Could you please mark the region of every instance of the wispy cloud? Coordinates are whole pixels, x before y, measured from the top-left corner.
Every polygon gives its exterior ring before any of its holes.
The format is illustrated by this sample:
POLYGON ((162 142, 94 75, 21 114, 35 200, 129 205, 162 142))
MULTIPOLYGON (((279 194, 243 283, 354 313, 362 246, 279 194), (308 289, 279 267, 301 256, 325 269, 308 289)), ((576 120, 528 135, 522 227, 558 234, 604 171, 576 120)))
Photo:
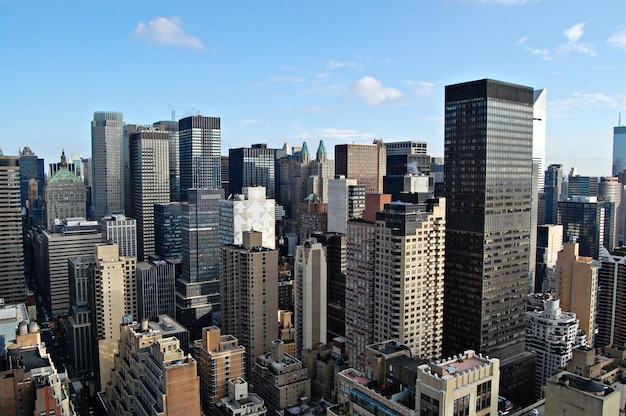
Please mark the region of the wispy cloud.
POLYGON ((373 106, 377 106, 383 103, 393 101, 399 99, 403 95, 401 91, 393 88, 383 86, 382 82, 371 76, 367 76, 362 78, 353 84, 350 89, 350 95, 361 99, 373 106))
POLYGON ((580 22, 566 29, 562 32, 568 42, 557 49, 560 54, 566 54, 572 51, 576 51, 591 56, 596 56, 596 52, 593 43, 580 42, 581 37, 584 35, 585 22, 580 22))
POLYGON ((202 50, 206 49, 202 42, 196 37, 185 32, 182 28, 183 24, 181 19, 177 17, 165 18, 167 17, 157 17, 149 22, 147 26, 143 21, 140 21, 134 31, 134 35, 139 38, 146 40, 151 43, 159 45, 172 46, 179 46, 202 50))
POLYGON ((240 126, 255 125, 261 124, 265 125, 266 124, 263 120, 259 119, 248 119, 244 120, 241 120, 239 124, 240 126))
POLYGON ((618 94, 611 96, 601 93, 582 93, 576 92, 569 98, 562 100, 548 102, 548 109, 551 118, 567 118, 566 113, 570 111, 583 108, 587 109, 594 108, 621 108, 626 107, 626 95, 618 94))
POLYGON ((359 63, 355 62, 349 62, 333 61, 329 61, 327 65, 327 70, 333 70, 343 68, 352 68, 363 69, 363 65, 359 63))
POLYGON ((516 45, 519 46, 520 46, 527 42, 529 38, 529 36, 523 36, 517 40, 516 45))
POLYGON ((416 96, 421 97, 430 96, 434 95, 435 91, 434 88, 436 84, 429 82, 419 81, 419 82, 407 80, 403 82, 410 86, 416 96))
POLYGON ((626 29, 622 30, 614 33, 607 41, 608 44, 613 47, 621 49, 626 50, 626 29))
POLYGON ((526 47, 524 50, 534 55, 539 57, 543 60, 547 61, 551 61, 553 58, 552 59, 552 54, 549 50, 545 49, 526 47))
POLYGON ((326 128, 321 133, 322 137, 328 139, 351 140, 355 140, 370 139, 373 137, 370 133, 362 132, 355 130, 340 129, 330 128, 326 128))

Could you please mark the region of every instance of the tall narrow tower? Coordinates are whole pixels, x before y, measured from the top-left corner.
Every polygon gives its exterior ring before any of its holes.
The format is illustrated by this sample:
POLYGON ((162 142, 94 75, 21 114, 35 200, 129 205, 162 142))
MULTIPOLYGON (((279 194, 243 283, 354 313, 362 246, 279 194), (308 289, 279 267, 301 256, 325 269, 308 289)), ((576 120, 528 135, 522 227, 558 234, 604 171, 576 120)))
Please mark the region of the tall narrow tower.
POLYGON ((446 234, 444 331, 444 355, 450 355, 470 349, 502 359, 522 353, 524 349, 526 302, 530 238, 533 131, 533 88, 486 79, 445 87, 445 162, 446 234))
POLYGON ((108 214, 124 212, 124 175, 123 152, 123 114, 119 112, 95 112, 92 124, 92 177, 93 181, 92 190, 93 211, 96 221, 108 214))

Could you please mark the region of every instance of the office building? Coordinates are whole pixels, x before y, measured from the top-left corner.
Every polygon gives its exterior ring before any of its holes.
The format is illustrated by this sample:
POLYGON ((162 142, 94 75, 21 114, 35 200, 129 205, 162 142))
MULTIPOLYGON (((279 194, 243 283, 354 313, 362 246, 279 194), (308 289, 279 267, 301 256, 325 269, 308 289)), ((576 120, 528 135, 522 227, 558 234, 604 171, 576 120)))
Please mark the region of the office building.
POLYGON ((95 245, 101 243, 102 239, 98 223, 94 221, 87 221, 83 218, 76 218, 63 220, 59 233, 52 233, 41 229, 36 231, 33 237, 34 260, 33 262, 35 277, 42 296, 45 297, 53 315, 60 315, 67 314, 70 309, 70 298, 71 294, 69 277, 68 258, 73 257, 79 257, 93 254, 95 245))
POLYGON ((567 187, 567 197, 571 198, 575 196, 592 197, 598 197, 599 178, 594 176, 581 176, 577 174, 571 174, 568 176, 567 187))
POLYGON ((306 189, 307 198, 312 201, 323 203, 328 203, 330 198, 328 188, 328 182, 335 177, 335 166, 333 160, 328 159, 327 154, 323 140, 320 140, 316 154, 316 159, 311 162, 308 167, 308 175, 306 189))
POLYGON ((457 357, 420 365, 418 371, 415 393, 420 414, 441 415, 455 414, 474 415, 498 415, 498 401, 500 370, 500 363, 498 359, 482 356, 471 350, 466 350, 457 357))
POLYGON ((554 374, 555 370, 565 367, 572 357, 572 350, 581 345, 586 345, 586 340, 584 336, 579 334, 578 321, 574 312, 562 312, 558 299, 551 299, 546 302, 545 311, 527 311, 526 350, 536 353, 535 398, 540 399, 543 395, 543 389, 547 378, 554 374))
POLYGON ((148 321, 148 327, 155 331, 159 331, 163 337, 176 337, 179 341, 179 346, 185 356, 193 352, 193 340, 190 340, 189 331, 183 326, 171 317, 168 315, 160 315, 154 320, 148 321))
POLYGON ((587 344, 593 346, 595 341, 595 333, 596 325, 595 321, 597 300, 598 278, 600 263, 592 258, 579 256, 579 243, 564 243, 563 249, 558 255, 556 266, 556 294, 562 309, 566 311, 575 313, 579 320, 579 328, 583 330, 587 337, 587 344))
POLYGON ((215 189, 221 189, 221 158, 220 154, 221 138, 220 118, 216 117, 196 116, 191 116, 179 120, 179 133, 180 183, 181 201, 188 201, 188 189, 194 188, 215 189))
POLYGON ((219 311, 220 259, 219 230, 219 203, 223 196, 223 190, 192 189, 187 192, 188 201, 182 204, 182 263, 181 274, 176 283, 176 319, 190 331, 191 339, 197 339, 201 337, 203 327, 211 326, 213 321, 213 313, 219 311))
POLYGON ((620 247, 624 240, 624 206, 622 202, 622 195, 624 191, 624 185, 620 182, 618 177, 601 177, 598 190, 598 199, 606 202, 613 203, 614 215, 613 228, 612 232, 608 234, 611 240, 605 243, 605 246, 610 250, 616 247, 620 247))
POLYGON ((243 232, 248 231, 257 231, 262 233, 263 237, 263 247, 275 249, 276 245, 275 238, 275 200, 266 198, 266 188, 259 186, 257 187, 247 187, 243 188, 242 193, 234 195, 230 198, 219 202, 220 245, 231 244, 239 245, 243 243, 243 232))
POLYGON ((155 254, 154 203, 170 203, 169 146, 169 132, 143 129, 131 134, 129 138, 130 154, 129 164, 131 197, 131 215, 137 222, 137 257, 139 261, 147 260, 149 255, 155 254))
POLYGON ((268 198, 274 199, 276 195, 276 149, 267 148, 267 144, 254 144, 248 148, 245 147, 233 149, 229 149, 228 163, 229 179, 229 194, 233 195, 242 193, 244 187, 254 187, 261 186, 266 188, 268 198))
POLYGON ((582 377, 563 371, 548 378, 545 393, 545 415, 554 415, 583 416, 590 415, 618 415, 620 412, 620 391, 591 379, 582 377))
POLYGON ((197 372, 197 363, 191 356, 184 354, 180 347, 180 341, 174 337, 165 337, 159 331, 148 327, 145 320, 139 324, 135 323, 120 324, 119 329, 119 352, 115 357, 115 363, 111 370, 110 382, 107 386, 107 415, 140 414, 202 416, 200 398, 200 379, 197 372))
POLYGON ((386 174, 386 150, 382 140, 374 140, 373 145, 357 144, 343 144, 335 146, 335 175, 343 175, 349 179, 357 179, 357 183, 365 187, 366 194, 383 194, 383 178, 386 174))
POLYGON ((202 406, 206 414, 211 414, 217 404, 228 395, 228 380, 234 378, 243 378, 245 370, 245 347, 239 344, 238 339, 229 334, 222 335, 220 328, 213 326, 202 328, 202 337, 195 342, 195 353, 199 363, 200 377, 201 381, 200 392, 202 399, 202 406))
POLYGON ((545 158, 546 148, 546 133, 547 111, 547 89, 539 89, 534 91, 533 100, 533 147, 532 158, 537 161, 538 169, 538 174, 537 178, 538 187, 537 191, 541 193, 544 189, 546 164, 545 158))
POLYGON ((446 86, 445 111, 445 175, 446 219, 444 336, 444 355, 452 355, 468 348, 500 359, 522 353, 524 345, 526 301, 530 248, 531 194, 532 190, 533 88, 486 79, 478 81, 446 86))
POLYGON ((620 126, 613 127, 613 157, 612 176, 617 176, 621 174, 626 168, 626 126, 620 126))
POLYGON ((556 224, 557 222, 558 203, 562 194, 563 182, 563 172, 562 165, 558 164, 550 164, 545 173, 544 183, 545 203, 545 215, 544 224, 556 224))
POLYGON ((46 222, 47 228, 50 232, 54 232, 54 225, 60 226, 62 220, 68 218, 86 217, 87 191, 83 181, 73 173, 68 170, 64 152, 61 157, 60 169, 48 180, 45 187, 44 200, 47 220, 46 222))
POLYGON ((244 232, 242 245, 226 245, 221 248, 221 302, 222 330, 236 337, 246 348, 246 368, 251 368, 257 356, 271 350, 272 341, 276 339, 278 332, 278 251, 261 246, 263 237, 261 232, 244 232))
POLYGON ((135 219, 128 217, 120 213, 104 216, 98 221, 101 227, 102 237, 102 241, 117 244, 119 249, 119 255, 125 257, 133 257, 137 258, 137 224, 135 219))
POLYGON ((385 206, 385 210, 376 214, 376 252, 375 271, 377 290, 374 309, 374 341, 396 340, 410 348, 414 355, 430 359, 434 359, 442 355, 444 292, 444 250, 446 239, 445 198, 428 200, 424 205, 394 202, 385 206))
POLYGON ((563 225, 564 241, 571 241, 574 239, 580 244, 580 254, 598 259, 599 254, 602 247, 612 250, 611 244, 614 240, 615 220, 615 202, 598 201, 597 197, 575 196, 566 201, 560 201, 558 204, 558 210, 557 223, 563 225))
POLYGON ((26 203, 29 199, 29 183, 32 178, 36 181, 36 196, 43 196, 43 191, 45 182, 44 163, 44 159, 38 158, 34 152, 28 146, 19 152, 20 189, 21 201, 21 207, 27 207, 30 212, 32 206, 26 203))
POLYGON ((562 250, 563 244, 563 225, 546 224, 538 226, 537 231, 538 237, 537 241, 536 260, 536 269, 534 293, 547 293, 556 294, 556 262, 558 257, 558 253, 562 250))
POLYGON ((221 189, 224 189, 224 192, 227 193, 229 192, 230 175, 229 172, 229 157, 227 156, 221 156, 221 189))
POLYGON ((302 352, 307 349, 314 349, 319 344, 327 344, 327 267, 326 250, 321 243, 317 243, 315 238, 304 242, 296 247, 294 271, 295 291, 294 310, 296 333, 296 357, 300 359, 302 352))
POLYGON ((325 233, 328 229, 328 204, 311 202, 309 201, 300 213, 300 223, 298 239, 300 241, 304 241, 309 238, 314 233, 325 233))
POLYGON ((598 276, 598 284, 596 318, 595 325, 597 329, 597 334, 595 340, 595 347, 604 347, 608 345, 626 345, 626 299, 624 299, 624 295, 626 288, 626 251, 623 249, 617 249, 611 252, 603 247, 600 257, 601 265, 598 276))
POLYGON ((4 299, 7 304, 11 304, 24 302, 26 295, 26 285, 24 273, 24 254, 22 232, 22 222, 20 192, 20 175, 19 158, 15 156, 3 156, 0 149, 0 255, 0 297, 4 299))
POLYGON ((93 288, 94 266, 95 268, 96 260, 94 254, 89 254, 85 255, 73 256, 67 258, 69 281, 69 290, 70 306, 76 305, 80 302, 88 302, 90 297, 90 292, 93 288))
POLYGON ((69 371, 72 377, 88 377, 92 375, 94 366, 94 359, 93 355, 94 351, 93 344, 92 320, 91 311, 88 302, 84 301, 80 301, 71 305, 69 316, 63 320, 63 325, 67 339, 68 354, 70 361, 69 371))
POLYGON ((175 304, 175 282, 176 278, 175 269, 175 264, 170 261, 160 259, 152 255, 150 260, 145 262, 137 262, 136 267, 137 290, 138 300, 137 311, 138 309, 137 320, 147 319, 153 321, 157 320, 159 315, 175 316, 176 311, 175 304))
POLYGON ((155 254, 164 259, 175 259, 182 260, 182 206, 180 202, 165 203, 155 204, 154 208, 155 246, 155 254))
POLYGON ((307 374, 307 369, 303 367, 302 361, 285 352, 284 343, 279 340, 274 340, 271 351, 257 357, 252 373, 251 383, 255 386, 255 390, 265 401, 268 414, 274 414, 279 410, 300 404, 303 397, 311 397, 311 382, 307 374))
POLYGON ((124 167, 123 130, 124 124, 122 112, 95 112, 91 127, 92 153, 91 165, 93 182, 90 182, 92 190, 93 214, 96 220, 113 213, 124 212, 125 207, 124 200, 125 193, 124 184, 124 167))
POLYGON ((427 152, 427 143, 422 141, 405 141, 401 142, 389 142, 384 144, 386 151, 386 176, 393 175, 403 175, 408 174, 429 176, 431 171, 431 167, 430 163, 431 159, 427 152))
POLYGON ((119 325, 126 321, 131 321, 133 316, 137 316, 136 269, 136 259, 131 257, 120 257, 117 245, 113 244, 97 244, 95 250, 96 264, 94 268, 94 282, 89 303, 92 307, 92 326, 95 338, 94 347, 97 347, 98 366, 94 366, 96 371, 98 392, 105 390, 111 376, 110 369, 114 367, 114 357, 118 352, 118 342, 120 338, 119 325))
POLYGON ((169 201, 174 202, 180 201, 180 168, 179 145, 179 133, 178 131, 179 125, 178 121, 172 120, 166 120, 153 123, 153 127, 159 131, 164 131, 168 133, 169 141, 169 173, 170 195, 169 201))
POLYGON ((348 220, 354 218, 360 218, 365 208, 365 190, 364 186, 359 186, 356 179, 347 179, 343 176, 339 175, 328 182, 329 197, 328 200, 328 232, 333 232, 345 234, 348 220))
POLYGON ((376 240, 376 226, 374 221, 352 220, 348 222, 346 244, 345 309, 345 328, 346 348, 351 366, 359 371, 364 371, 365 347, 374 343, 375 256, 376 240))

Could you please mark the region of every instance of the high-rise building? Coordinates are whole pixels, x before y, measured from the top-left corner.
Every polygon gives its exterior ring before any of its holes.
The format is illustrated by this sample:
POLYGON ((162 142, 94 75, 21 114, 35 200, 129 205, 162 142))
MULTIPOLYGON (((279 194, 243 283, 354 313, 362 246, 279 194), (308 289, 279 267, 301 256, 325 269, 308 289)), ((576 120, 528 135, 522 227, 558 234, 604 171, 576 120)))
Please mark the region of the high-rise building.
POLYGON ((19 158, 15 156, 3 156, 0 150, 0 256, 0 296, 9 304, 24 302, 26 295, 26 285, 24 273, 24 254, 22 232, 22 224, 20 192, 20 173, 19 158))
POLYGON ((322 203, 328 203, 329 201, 328 181, 335 177, 335 166, 333 160, 328 159, 327 154, 323 140, 320 140, 316 154, 316 159, 309 164, 308 169, 307 188, 306 195, 310 200, 322 203))
POLYGON ((347 221, 353 218, 360 218, 365 208, 365 187, 357 185, 357 179, 347 179, 343 176, 339 175, 328 182, 328 191, 329 196, 328 203, 328 232, 346 233, 347 221))
POLYGON ((580 345, 581 337, 584 346, 586 342, 585 337, 578 336, 578 320, 574 312, 562 312, 558 299, 551 299, 546 302, 546 308, 542 311, 527 311, 526 350, 534 352, 536 357, 535 398, 541 398, 543 394, 543 388, 547 378, 553 374, 557 368, 564 368, 572 357, 572 349, 580 345))
POLYGON ((624 185, 620 182, 618 177, 601 177, 598 190, 598 196, 600 200, 614 203, 614 214, 613 231, 608 235, 613 238, 611 241, 605 242, 605 246, 609 248, 609 250, 620 246, 623 241, 624 227, 624 205, 622 202, 622 195, 624 191, 624 185))
POLYGON ((239 245, 243 243, 243 232, 248 231, 257 231, 262 233, 263 237, 263 247, 274 249, 276 245, 275 238, 275 200, 266 198, 266 188, 259 186, 255 187, 244 187, 241 194, 237 194, 226 200, 220 201, 219 205, 220 245, 231 244, 239 245))
POLYGON ((114 367, 114 357, 118 352, 118 342, 120 338, 119 326, 124 322, 132 321, 132 317, 137 315, 137 298, 135 273, 136 269, 136 259, 131 257, 120 257, 118 248, 116 244, 100 244, 95 246, 96 263, 94 269, 94 282, 89 305, 93 306, 92 317, 98 363, 96 370, 99 391, 106 389, 111 376, 110 369, 114 367))
POLYGON ((587 344, 593 346, 595 341, 595 334, 596 326, 595 322, 597 298, 598 278, 600 263, 592 258, 579 256, 579 243, 565 243, 562 250, 558 255, 556 266, 556 294, 562 309, 566 311, 575 313, 579 320, 579 328, 583 330, 587 337, 587 344))
POLYGON ((127 217, 121 214, 114 214, 103 217, 98 221, 101 227, 102 237, 103 242, 110 242, 118 245, 120 256, 129 257, 137 257, 137 225, 135 219, 127 217))
POLYGON ((130 154, 129 171, 130 169, 131 205, 131 215, 137 222, 137 256, 139 261, 147 260, 148 256, 155 253, 154 203, 170 203, 169 146, 169 132, 143 129, 131 134, 129 138, 130 154))
POLYGON ((598 197, 599 178, 594 176, 582 176, 575 174, 571 174, 568 176, 567 187, 567 198, 573 198, 574 196, 591 197, 598 197))
POLYGON ((248 392, 248 384, 243 378, 232 378, 228 380, 228 397, 223 398, 221 401, 222 410, 225 416, 237 416, 241 415, 254 416, 265 416, 267 413, 267 409, 262 398, 256 394, 248 392))
POLYGON ((414 355, 434 360, 442 355, 444 292, 444 250, 446 239, 445 198, 428 200, 424 205, 395 202, 385 206, 385 210, 376 214, 376 254, 375 271, 377 291, 374 309, 374 342, 380 342, 391 339, 396 340, 410 348, 414 355))
POLYGON ((124 167, 123 130, 124 124, 122 112, 95 112, 91 127, 92 141, 92 197, 94 218, 98 219, 106 215, 124 211, 124 167))
POLYGON ((278 337, 278 251, 263 247, 262 243, 263 237, 261 232, 243 232, 243 240, 241 245, 224 245, 221 250, 221 302, 222 330, 236 337, 246 348, 246 356, 247 368, 251 369, 257 356, 271 350, 272 341, 278 337))
POLYGON ((89 376, 94 367, 93 354, 94 350, 93 345, 93 337, 91 315, 91 311, 88 302, 81 301, 71 306, 69 316, 63 320, 63 325, 67 338, 67 344, 71 365, 69 369, 71 375, 75 377, 89 376))
POLYGON ((295 310, 296 346, 296 357, 301 357, 302 352, 306 349, 315 349, 319 343, 326 344, 327 328, 327 269, 326 250, 321 243, 317 243, 315 239, 311 239, 296 247, 294 270, 295 292, 294 306, 295 310))
POLYGON ((623 297, 626 290, 626 251, 622 249, 618 249, 610 252, 605 248, 603 248, 600 257, 601 265, 598 276, 598 284, 596 318, 595 326, 597 327, 597 334, 595 340, 595 347, 604 347, 608 345, 626 345, 626 299, 623 297))
POLYGON ((448 356, 470 349, 501 359, 523 353, 524 347, 526 300, 528 281, 532 171, 533 107, 533 88, 486 79, 445 87, 445 173, 446 219, 444 331, 444 355, 448 356))
POLYGON ((138 303, 138 311, 137 320, 147 319, 153 321, 158 320, 159 315, 175 316, 175 282, 176 278, 175 269, 175 264, 169 261, 151 257, 150 261, 142 262, 138 262, 136 266, 136 271, 138 303))
POLYGON ((80 219, 65 219, 59 233, 53 233, 43 230, 38 230, 33 237, 34 255, 34 267, 35 277, 42 296, 46 297, 53 315, 67 314, 70 309, 70 290, 68 270, 68 257, 81 256, 93 254, 95 245, 102 242, 102 238, 97 222, 80 219))
POLYGON ((343 144, 335 146, 335 175, 343 175, 349 179, 357 179, 358 184, 365 186, 366 194, 383 194, 383 178, 386 174, 386 150, 382 140, 374 140, 373 145, 357 144, 343 144))
POLYGON ((61 162, 59 170, 47 181, 45 188, 45 194, 44 198, 46 210, 47 224, 47 229, 53 233, 55 224, 60 227, 62 219, 71 218, 86 217, 87 192, 83 181, 73 173, 68 170, 64 152, 61 157, 61 162))
POLYGON ((77 304, 80 302, 89 302, 90 296, 90 291, 93 290, 93 285, 94 269, 96 261, 92 246, 91 254, 68 257, 67 259, 69 278, 69 291, 70 305, 72 306, 77 304))
POLYGON ((556 293, 556 271, 555 267, 559 252, 563 249, 563 225, 547 224, 538 226, 538 233, 536 257, 536 262, 537 266, 535 280, 535 293, 556 293))
POLYGON ((187 201, 188 189, 194 188, 221 189, 221 158, 220 154, 221 142, 221 135, 220 118, 216 117, 196 116, 191 116, 179 120, 179 134, 180 182, 181 201, 187 201))
POLYGON ((229 150, 228 164, 229 178, 229 195, 241 194, 244 187, 252 187, 261 186, 266 188, 268 198, 275 198, 276 174, 276 149, 267 148, 267 144, 254 144, 248 148, 244 147, 229 150))
POLYGON ((422 174, 427 176, 431 173, 430 157, 427 153, 427 143, 420 141, 405 141, 401 142, 388 142, 384 144, 386 151, 386 176, 393 175, 403 175, 407 174, 420 175, 422 174))
POLYGON ((346 348, 351 366, 359 371, 364 371, 365 347, 374 343, 375 266, 376 230, 376 225, 374 221, 350 220, 347 227, 346 253, 345 302, 345 328, 346 348))
POLYGON ((534 91, 533 102, 533 147, 532 158, 538 162, 538 192, 543 192, 544 188, 544 173, 546 169, 545 152, 546 154, 546 133, 547 111, 547 89, 539 89, 534 91))
POLYGON ((570 241, 574 238, 580 245, 580 254, 598 259, 599 254, 602 247, 606 247, 610 250, 615 247, 612 247, 615 218, 615 202, 598 201, 597 197, 579 196, 574 196, 570 200, 558 202, 557 223, 563 225, 563 235, 564 241, 570 241))
POLYGON ((176 319, 189 330, 191 339, 200 339, 202 328, 213 325, 213 313, 219 311, 220 259, 219 230, 219 203, 223 196, 223 190, 192 189, 187 192, 188 201, 182 204, 182 273, 176 283, 176 319))
POLYGON ((558 164, 550 164, 545 173, 544 185, 545 201, 545 217, 544 224, 557 224, 557 212, 558 204, 562 192, 563 180, 563 172, 562 165, 558 164))
POLYGON ((202 329, 202 338, 195 341, 195 351, 198 358, 201 382, 200 393, 202 400, 202 406, 206 414, 210 414, 223 397, 227 397, 228 389, 228 379, 244 377, 245 367, 244 355, 246 350, 233 335, 227 334, 222 335, 219 327, 211 326, 202 329))
POLYGON ((176 202, 180 201, 180 168, 179 145, 179 133, 178 131, 179 125, 178 121, 172 120, 154 122, 153 127, 160 131, 167 131, 169 138, 169 166, 170 202, 176 202))
POLYGON ((626 168, 626 126, 616 126, 613 130, 613 157, 612 176, 617 176, 621 174, 626 168))
MULTIPOLYGON (((43 196, 43 191, 45 182, 44 163, 44 159, 37 157, 30 147, 25 147, 19 154, 20 187, 21 201, 21 207, 27 206, 27 202, 29 199, 29 181, 35 178, 37 186, 37 196, 43 196)), ((32 206, 28 205, 28 209, 30 210, 32 206)))
POLYGON ((155 240, 155 254, 164 259, 175 259, 182 260, 182 204, 178 201, 169 203, 155 204, 154 208, 155 240))
POLYGON ((119 325, 119 352, 115 357, 111 372, 110 383, 107 387, 107 414, 112 416, 125 415, 131 412, 138 414, 201 416, 200 392, 200 380, 197 370, 197 363, 190 355, 186 355, 180 347, 180 341, 174 337, 165 337, 157 330, 149 328, 146 321, 139 323, 128 323, 119 325))

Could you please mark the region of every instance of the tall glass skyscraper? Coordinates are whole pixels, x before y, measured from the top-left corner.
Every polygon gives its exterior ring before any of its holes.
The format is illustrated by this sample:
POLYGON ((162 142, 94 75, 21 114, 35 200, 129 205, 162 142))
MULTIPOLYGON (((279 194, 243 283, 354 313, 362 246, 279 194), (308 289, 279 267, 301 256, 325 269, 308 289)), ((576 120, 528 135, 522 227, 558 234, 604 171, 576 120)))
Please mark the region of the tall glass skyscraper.
POLYGON ((123 116, 121 112, 103 112, 94 112, 94 118, 92 122, 92 188, 93 216, 97 220, 109 214, 124 212, 124 174, 123 151, 123 116))
POLYGON ((192 188, 213 189, 221 189, 221 140, 220 117, 192 116, 179 120, 179 146, 180 168, 180 183, 181 201, 187 201, 188 189, 192 188))
POLYGON ((613 176, 617 176, 621 174, 626 168, 626 126, 614 126, 613 147, 613 165, 612 172, 613 176))
POLYGON ((524 349, 526 301, 530 240, 533 134, 533 88, 485 79, 477 81, 447 86, 445 92, 445 162, 446 232, 444 331, 444 357, 470 349, 502 359, 522 354, 524 349))

